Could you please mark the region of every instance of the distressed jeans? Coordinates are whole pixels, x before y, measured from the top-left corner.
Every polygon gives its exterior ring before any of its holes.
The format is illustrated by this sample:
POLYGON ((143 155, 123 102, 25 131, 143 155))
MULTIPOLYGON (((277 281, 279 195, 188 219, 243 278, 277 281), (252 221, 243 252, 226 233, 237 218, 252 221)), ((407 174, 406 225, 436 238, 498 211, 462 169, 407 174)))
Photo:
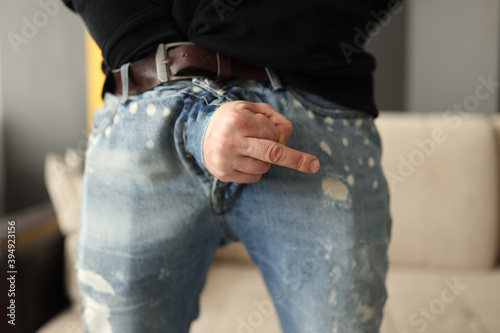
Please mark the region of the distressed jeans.
POLYGON ((372 118, 365 113, 346 108, 309 93, 291 88, 276 90, 270 84, 238 79, 222 83, 203 78, 164 84, 136 96, 105 95, 105 107, 96 110, 90 133, 86 159, 79 239, 78 277, 84 308, 83 320, 86 332, 143 333, 186 333, 199 314, 199 297, 216 249, 234 241, 242 242, 261 273, 275 306, 284 333, 341 333, 378 332, 386 296, 385 282, 391 223, 387 185, 380 166, 381 142, 372 118), (287 143, 289 147, 318 156, 321 166, 317 174, 307 174, 275 165, 255 184, 224 183, 210 175, 204 165, 202 147, 204 133, 211 116, 219 105, 232 100, 268 103, 293 123, 294 130, 287 143))

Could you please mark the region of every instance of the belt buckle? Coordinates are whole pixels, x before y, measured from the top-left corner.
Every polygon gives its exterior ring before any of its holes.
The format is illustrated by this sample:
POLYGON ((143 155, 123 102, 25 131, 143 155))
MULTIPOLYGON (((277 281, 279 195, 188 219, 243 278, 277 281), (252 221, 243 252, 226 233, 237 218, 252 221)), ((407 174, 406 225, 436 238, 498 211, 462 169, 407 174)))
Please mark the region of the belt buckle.
POLYGON ((157 73, 158 80, 163 83, 176 80, 196 78, 200 76, 182 76, 180 75, 176 76, 172 76, 170 70, 168 62, 168 50, 182 45, 196 45, 192 42, 174 42, 176 43, 163 44, 159 44, 156 52, 155 57, 157 73))

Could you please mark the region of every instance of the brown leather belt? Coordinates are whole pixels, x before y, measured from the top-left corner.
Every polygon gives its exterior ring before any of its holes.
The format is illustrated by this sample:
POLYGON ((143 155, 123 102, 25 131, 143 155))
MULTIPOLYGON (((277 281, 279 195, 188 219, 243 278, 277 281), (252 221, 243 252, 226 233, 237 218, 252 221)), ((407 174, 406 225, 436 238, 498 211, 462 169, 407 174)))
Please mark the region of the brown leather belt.
MULTIPOLYGON (((137 61, 130 64, 128 76, 128 94, 133 95, 141 93, 157 86, 164 82, 168 82, 183 79, 187 79, 204 76, 214 76, 217 78, 227 79, 235 77, 260 81, 270 81, 266 68, 252 65, 222 55, 208 50, 203 47, 190 42, 179 42, 181 43, 161 44, 159 45, 155 54, 137 61)), ((121 95, 123 91, 121 74, 120 70, 114 70, 112 74, 114 78, 114 93, 121 95)))

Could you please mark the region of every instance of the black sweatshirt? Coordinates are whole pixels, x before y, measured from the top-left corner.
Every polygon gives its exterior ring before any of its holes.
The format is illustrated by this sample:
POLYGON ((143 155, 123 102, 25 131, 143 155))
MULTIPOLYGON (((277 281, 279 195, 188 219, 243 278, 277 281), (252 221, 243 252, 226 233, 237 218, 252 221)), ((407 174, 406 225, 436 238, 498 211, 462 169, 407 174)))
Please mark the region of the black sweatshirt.
POLYGON ((106 74, 126 63, 138 60, 154 52, 158 44, 182 41, 191 41, 224 55, 256 65, 269 67, 277 71, 285 84, 314 93, 342 105, 370 113, 375 116, 379 113, 374 103, 372 73, 375 67, 375 58, 361 50, 370 28, 386 13, 395 6, 397 0, 142 0, 64 0, 66 5, 81 15, 90 33, 102 50, 104 60, 102 69, 106 74))

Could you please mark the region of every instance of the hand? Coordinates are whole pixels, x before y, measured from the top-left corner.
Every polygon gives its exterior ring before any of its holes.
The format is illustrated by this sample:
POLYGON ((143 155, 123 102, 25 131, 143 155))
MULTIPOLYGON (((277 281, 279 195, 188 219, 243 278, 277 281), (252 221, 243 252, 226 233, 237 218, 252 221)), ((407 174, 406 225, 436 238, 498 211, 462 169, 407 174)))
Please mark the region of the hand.
POLYGON ((224 104, 215 111, 207 127, 203 144, 203 158, 208 171, 219 180, 226 182, 249 183, 259 181, 261 176, 269 170, 271 163, 308 173, 315 173, 319 168, 319 162, 316 157, 290 148, 285 145, 293 129, 292 123, 268 104, 262 103, 252 103, 244 101, 233 101, 224 104))

